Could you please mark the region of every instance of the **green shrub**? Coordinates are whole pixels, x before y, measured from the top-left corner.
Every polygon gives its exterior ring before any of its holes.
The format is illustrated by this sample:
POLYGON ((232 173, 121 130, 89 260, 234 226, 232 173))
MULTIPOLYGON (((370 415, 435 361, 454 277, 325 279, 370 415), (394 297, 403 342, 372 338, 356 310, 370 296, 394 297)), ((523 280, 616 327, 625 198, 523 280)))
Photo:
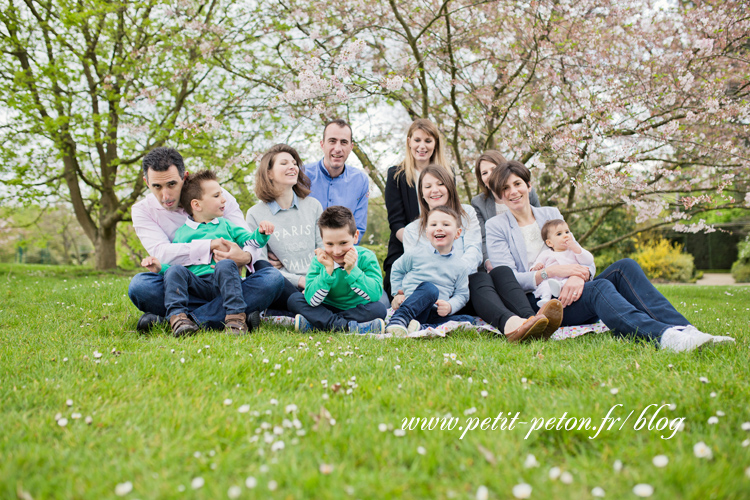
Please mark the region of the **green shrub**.
POLYGON ((614 248, 608 248, 597 253, 594 258, 595 262, 596 269, 597 275, 603 271, 612 264, 618 260, 622 259, 622 254, 618 249, 614 248))
POLYGON ((745 240, 738 243, 738 260, 732 264, 731 272, 736 282, 750 282, 750 234, 745 239, 745 240))
POLYGON ((693 279, 694 267, 694 259, 692 255, 682 252, 683 245, 679 244, 672 245, 668 240, 660 238, 636 244, 636 252, 630 257, 636 260, 650 279, 658 281, 677 282, 689 282, 693 279))
POLYGON ((386 257, 388 248, 387 245, 379 244, 361 244, 361 246, 370 250, 374 252, 377 258, 381 268, 381 272, 383 272, 383 264, 386 257))

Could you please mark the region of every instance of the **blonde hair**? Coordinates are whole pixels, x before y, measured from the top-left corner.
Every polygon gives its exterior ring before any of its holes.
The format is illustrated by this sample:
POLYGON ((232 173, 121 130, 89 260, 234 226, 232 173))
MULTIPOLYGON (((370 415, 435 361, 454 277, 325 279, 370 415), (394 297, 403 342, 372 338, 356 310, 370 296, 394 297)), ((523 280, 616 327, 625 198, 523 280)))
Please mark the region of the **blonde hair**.
POLYGON ((446 156, 442 136, 437 128, 430 120, 421 118, 415 120, 408 129, 406 143, 406 155, 403 162, 399 165, 393 178, 398 179, 399 175, 404 175, 408 186, 415 187, 416 171, 416 164, 411 152, 409 145, 409 141, 416 130, 421 130, 431 136, 435 141, 435 148, 429 162, 431 164, 435 164, 452 173, 451 169, 446 156))
POLYGON ((280 153, 286 153, 290 154, 296 163, 299 170, 297 181, 293 189, 299 198, 303 199, 310 194, 310 188, 311 182, 304 172, 302 162, 296 150, 290 146, 285 144, 276 144, 267 151, 261 159, 260 164, 256 170, 256 179, 254 190, 257 197, 262 201, 268 203, 275 201, 276 197, 280 195, 279 189, 274 186, 269 176, 269 172, 273 167, 276 156, 280 153))

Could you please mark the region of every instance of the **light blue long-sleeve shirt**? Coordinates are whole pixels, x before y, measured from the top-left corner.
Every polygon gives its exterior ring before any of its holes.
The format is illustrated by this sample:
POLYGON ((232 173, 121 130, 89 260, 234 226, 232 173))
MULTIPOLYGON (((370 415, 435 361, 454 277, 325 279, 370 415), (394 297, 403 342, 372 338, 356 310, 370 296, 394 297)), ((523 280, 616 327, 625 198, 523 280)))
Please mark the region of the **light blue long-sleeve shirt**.
POLYGON ((439 292, 439 299, 447 301, 451 306, 451 314, 456 314, 469 301, 468 270, 466 264, 458 254, 452 253, 445 255, 441 255, 433 248, 431 253, 423 248, 418 247, 412 250, 408 251, 395 262, 391 270, 391 290, 395 296, 399 289, 404 291, 405 296, 409 297, 421 282, 429 282, 436 286, 439 292))

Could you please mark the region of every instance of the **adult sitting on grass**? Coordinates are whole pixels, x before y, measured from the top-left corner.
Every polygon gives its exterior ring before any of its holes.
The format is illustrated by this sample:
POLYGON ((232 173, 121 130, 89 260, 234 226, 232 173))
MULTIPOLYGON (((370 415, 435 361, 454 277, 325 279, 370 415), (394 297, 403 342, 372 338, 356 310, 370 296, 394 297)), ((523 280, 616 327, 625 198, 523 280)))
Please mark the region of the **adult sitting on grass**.
POLYGON ((631 259, 623 259, 614 263, 593 279, 595 267, 575 264, 549 266, 541 270, 531 271, 530 267, 544 246, 540 228, 550 219, 563 219, 557 208, 549 207, 535 208, 530 205, 531 172, 520 162, 509 161, 497 167, 490 176, 489 183, 492 190, 508 207, 509 211, 486 222, 487 247, 491 264, 496 267, 506 266, 513 272, 519 284, 527 294, 529 304, 535 306, 534 290, 544 279, 569 277, 560 292, 560 300, 565 309, 562 325, 568 326, 592 323, 600 319, 617 336, 641 339, 654 343, 663 349, 675 351, 690 351, 705 345, 735 341, 731 337, 711 335, 701 332, 691 325, 649 281, 638 264, 631 259))
MULTIPOLYGON (((480 225, 473 206, 461 204, 453 176, 449 171, 437 165, 430 165, 422 171, 418 183, 419 202, 421 214, 419 218, 405 227, 403 242, 404 248, 407 252, 420 248, 429 252, 434 252, 425 232, 428 214, 438 206, 447 206, 460 215, 462 231, 454 246, 454 251, 463 263, 468 275, 470 291, 472 282, 480 293, 472 292, 466 308, 453 314, 478 315, 504 333, 510 342, 516 342, 538 338, 548 338, 559 326, 563 309, 556 300, 536 315, 528 305, 524 294, 509 271, 504 289, 513 311, 508 308, 498 296, 491 278, 481 267, 483 258, 481 249, 482 237, 480 225), (485 288, 476 285, 483 280, 487 282, 485 288), (516 290, 515 300, 519 307, 513 307, 514 290, 516 290)), ((399 289, 392 289, 392 293, 395 297, 399 289)))
MULTIPOLYGON (((232 260, 239 266, 246 266, 250 273, 242 282, 242 291, 248 312, 265 310, 281 293, 283 285, 283 277, 277 270, 270 268, 254 270, 253 265, 261 250, 251 244, 241 248, 235 243, 221 238, 210 240, 196 240, 189 243, 172 243, 176 232, 187 221, 187 213, 178 202, 186 174, 182 156, 173 148, 159 147, 150 152, 143 158, 143 178, 151 192, 141 201, 132 206, 133 227, 146 251, 162 263, 183 265, 208 264, 213 260, 232 260)), ((164 281, 162 275, 149 272, 136 275, 130 282, 128 294, 135 306, 144 313, 137 325, 138 331, 146 331, 153 325, 162 321, 166 314, 164 281)), ((209 301, 199 297, 189 296, 188 314, 195 323, 203 327, 223 329, 225 316, 223 300, 219 297, 209 301)), ((222 188, 221 194, 226 198, 224 218, 237 225, 247 228, 239 206, 234 198, 222 188)))
MULTIPOLYGON (((277 144, 269 149, 263 156, 256 171, 254 191, 256 195, 261 201, 247 211, 246 220, 250 229, 258 228, 262 220, 271 221, 276 228, 267 246, 261 249, 261 258, 266 260, 268 252, 273 253, 280 263, 278 268, 284 277, 284 288, 281 296, 269 306, 277 314, 284 314, 287 310, 287 301, 291 295, 305 289, 306 275, 315 256, 315 249, 323 245, 317 226, 318 220, 323 210, 319 201, 310 195, 310 181, 304 171, 300 169, 301 161, 297 151, 289 145, 277 144)), ((262 260, 256 263, 256 268, 269 265, 262 260)))
MULTIPOLYGON (((187 316, 189 295, 209 301, 221 296, 225 309, 225 326, 229 333, 239 335, 248 333, 246 307, 242 292, 240 272, 236 264, 227 259, 216 262, 186 266, 161 264, 155 256, 147 256, 140 264, 152 272, 164 275, 165 294, 164 299, 169 323, 174 335, 178 337, 196 332, 200 328, 187 316)), ((273 229, 273 224, 263 220, 253 233, 242 227, 235 225, 223 218, 226 202, 215 174, 207 169, 185 179, 179 203, 190 216, 175 234, 174 243, 188 243, 192 241, 223 238, 243 246, 248 243, 260 248, 265 246, 273 229)), ((259 324, 259 316, 250 321, 259 324)), ((256 310, 250 313, 257 315, 256 310)))

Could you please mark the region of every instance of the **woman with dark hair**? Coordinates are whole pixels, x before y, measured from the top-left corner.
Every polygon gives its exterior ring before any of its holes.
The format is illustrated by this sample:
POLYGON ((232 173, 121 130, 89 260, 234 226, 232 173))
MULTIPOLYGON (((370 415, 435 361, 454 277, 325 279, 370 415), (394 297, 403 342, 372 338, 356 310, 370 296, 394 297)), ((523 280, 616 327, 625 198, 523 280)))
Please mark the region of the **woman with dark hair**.
POLYGON ((435 164, 450 172, 450 168, 444 151, 443 140, 437 128, 429 119, 417 119, 411 125, 407 133, 405 158, 401 164, 388 169, 384 195, 390 229, 391 233, 388 245, 388 252, 383 265, 385 274, 384 281, 384 288, 390 297, 390 270, 393 263, 404 253, 403 240, 404 228, 419 216, 420 211, 417 193, 417 184, 421 171, 430 164, 435 164))
POLYGON ((730 337, 709 335, 701 332, 691 325, 650 282, 638 264, 633 259, 623 259, 614 263, 594 278, 595 266, 584 266, 579 264, 553 265, 538 271, 530 271, 531 264, 544 246, 541 236, 541 226, 549 219, 564 219, 558 209, 553 207, 532 208, 529 199, 532 175, 521 162, 509 161, 497 167, 488 180, 492 192, 508 206, 508 211, 489 220, 486 225, 486 241, 490 261, 495 268, 509 269, 522 289, 528 293, 529 306, 534 304, 533 289, 549 277, 570 277, 562 287, 559 298, 565 309, 563 325, 578 325, 591 323, 600 318, 616 336, 626 336, 653 342, 661 348, 679 352, 692 350, 707 345, 735 341, 730 337))
MULTIPOLYGON (((405 227, 403 245, 406 252, 416 248, 423 248, 427 252, 433 252, 432 246, 426 235, 427 218, 431 210, 439 206, 447 206, 458 214, 460 218, 462 232, 453 245, 453 252, 459 254, 469 276, 469 284, 486 279, 492 288, 492 281, 484 270, 477 271, 482 262, 482 236, 479 222, 472 206, 461 204, 453 175, 438 165, 433 164, 425 168, 421 173, 418 183, 419 202, 421 211, 420 217, 405 227)), ((454 311, 454 314, 477 314, 505 333, 508 340, 514 342, 551 335, 560 323, 556 318, 559 314, 554 303, 539 314, 534 314, 529 307, 518 309, 524 315, 520 316, 506 308, 493 288, 490 292, 495 300, 478 297, 470 297, 470 303, 460 311, 454 311), (552 318, 547 318, 544 312, 551 314, 552 318), (494 320, 502 315, 502 321, 494 320)), ((516 284, 518 301, 523 305, 528 306, 525 295, 516 284)), ((392 290, 392 295, 396 296, 397 290, 392 290)))
MULTIPOLYGON (((300 167, 302 163, 295 149, 285 144, 277 144, 268 150, 263 156, 257 169, 254 189, 256 195, 261 201, 247 211, 246 221, 252 231, 258 226, 261 220, 268 220, 274 224, 275 230, 268 243, 261 251, 265 260, 269 249, 281 261, 280 271, 285 278, 285 286, 281 297, 269 307, 276 311, 287 311, 286 301, 290 295, 304 289, 307 271, 314 256, 315 247, 322 246, 320 234, 316 224, 322 212, 322 207, 319 201, 310 196, 310 181, 300 167)), ((264 261, 259 261, 260 267, 267 265, 264 261)))

